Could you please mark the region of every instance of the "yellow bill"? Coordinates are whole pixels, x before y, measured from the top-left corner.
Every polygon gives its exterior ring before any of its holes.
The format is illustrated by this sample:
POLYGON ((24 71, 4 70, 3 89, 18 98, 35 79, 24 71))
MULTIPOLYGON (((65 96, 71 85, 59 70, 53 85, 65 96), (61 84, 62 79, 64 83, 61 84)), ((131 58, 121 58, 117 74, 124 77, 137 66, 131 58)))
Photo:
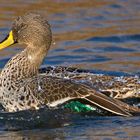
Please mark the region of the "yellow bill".
POLYGON ((0 44, 0 49, 3 49, 13 44, 14 44, 13 33, 11 30, 9 34, 6 38, 6 39, 3 40, 0 44))

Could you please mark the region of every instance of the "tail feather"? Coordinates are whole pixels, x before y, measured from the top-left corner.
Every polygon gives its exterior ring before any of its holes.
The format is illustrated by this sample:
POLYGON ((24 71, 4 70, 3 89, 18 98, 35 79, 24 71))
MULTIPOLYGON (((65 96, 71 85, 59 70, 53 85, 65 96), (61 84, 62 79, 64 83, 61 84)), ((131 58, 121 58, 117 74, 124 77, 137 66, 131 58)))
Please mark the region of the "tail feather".
POLYGON ((117 103, 114 99, 112 99, 100 93, 93 93, 95 94, 91 94, 85 97, 84 98, 92 104, 97 106, 103 109, 118 115, 125 116, 132 116, 131 114, 127 112, 127 111, 118 104, 117 103))
POLYGON ((127 110, 127 111, 135 114, 136 113, 140 113, 140 108, 139 107, 130 105, 119 100, 115 99, 114 99, 118 105, 119 104, 123 109, 127 110))

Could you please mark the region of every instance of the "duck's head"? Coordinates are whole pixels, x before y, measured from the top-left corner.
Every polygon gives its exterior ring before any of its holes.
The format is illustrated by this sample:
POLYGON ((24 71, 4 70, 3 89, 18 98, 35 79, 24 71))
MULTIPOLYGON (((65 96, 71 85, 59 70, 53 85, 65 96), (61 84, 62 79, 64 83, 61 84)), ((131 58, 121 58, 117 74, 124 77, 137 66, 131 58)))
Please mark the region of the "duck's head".
POLYGON ((48 50, 51 44, 52 36, 50 26, 48 22, 45 18, 38 14, 34 13, 29 13, 22 16, 19 16, 14 22, 11 30, 9 34, 0 44, 0 49, 6 48, 7 47, 13 44, 17 43, 22 44, 26 44, 26 46, 32 48, 32 49, 36 48, 41 47, 48 50))

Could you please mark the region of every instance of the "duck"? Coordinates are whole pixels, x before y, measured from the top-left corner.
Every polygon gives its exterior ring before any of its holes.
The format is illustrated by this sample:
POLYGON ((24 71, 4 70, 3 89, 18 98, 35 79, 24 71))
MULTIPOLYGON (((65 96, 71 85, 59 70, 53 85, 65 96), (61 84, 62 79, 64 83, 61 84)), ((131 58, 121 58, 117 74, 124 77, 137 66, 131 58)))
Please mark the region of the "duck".
POLYGON ((50 48, 52 40, 52 36, 51 27, 49 23, 45 17, 39 14, 35 13, 27 13, 23 15, 16 18, 12 25, 11 30, 7 36, 4 40, 0 42, 0 50, 1 50, 7 47, 12 46, 17 43, 20 45, 24 46, 24 49, 19 53, 12 57, 7 63, 2 70, 0 74, 0 102, 6 112, 14 112, 28 110, 32 109, 37 110, 45 106, 53 109, 60 105, 70 101, 77 100, 77 101, 81 100, 88 104, 92 106, 96 106, 115 115, 126 116, 132 116, 132 112, 139 112, 139 108, 134 107, 127 104, 116 99, 114 99, 105 95, 99 91, 92 87, 83 83, 79 83, 74 80, 57 77, 39 73, 39 68, 43 60, 47 54, 50 48))

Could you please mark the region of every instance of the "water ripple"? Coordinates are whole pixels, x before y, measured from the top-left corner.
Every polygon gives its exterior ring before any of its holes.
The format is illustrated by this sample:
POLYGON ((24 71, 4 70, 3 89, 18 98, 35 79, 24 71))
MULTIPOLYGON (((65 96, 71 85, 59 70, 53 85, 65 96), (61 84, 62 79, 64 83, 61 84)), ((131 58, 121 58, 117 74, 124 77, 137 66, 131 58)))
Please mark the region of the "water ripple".
POLYGON ((107 36, 103 37, 93 37, 86 40, 87 41, 102 42, 106 42, 121 43, 134 41, 138 41, 139 43, 140 39, 140 35, 138 34, 134 35, 130 35, 120 36, 111 36, 105 37, 107 36))

